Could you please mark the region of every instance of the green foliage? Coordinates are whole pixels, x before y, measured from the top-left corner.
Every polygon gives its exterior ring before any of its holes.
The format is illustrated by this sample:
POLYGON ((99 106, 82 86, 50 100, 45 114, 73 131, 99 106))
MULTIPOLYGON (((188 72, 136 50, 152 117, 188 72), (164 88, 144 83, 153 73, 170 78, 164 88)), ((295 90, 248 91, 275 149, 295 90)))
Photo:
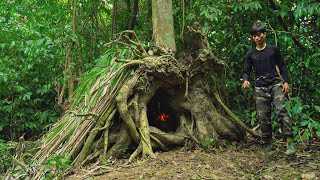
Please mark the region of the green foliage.
POLYGON ((292 100, 286 103, 286 107, 288 111, 289 116, 293 122, 293 131, 295 136, 295 140, 298 142, 308 142, 312 138, 320 138, 320 122, 316 119, 320 119, 319 118, 320 109, 319 106, 313 105, 304 105, 298 97, 295 97, 290 99, 292 100))
MULTIPOLYGON (((94 59, 104 52, 106 48, 103 44, 105 37, 108 33, 108 29, 101 26, 111 19, 103 19, 101 15, 105 16, 110 12, 110 8, 101 6, 103 4, 90 4, 87 6, 83 6, 83 2, 78 2, 78 16, 77 29, 79 33, 74 34, 72 31, 72 10, 69 4, 63 1, 20 0, 0 1, 0 4, 0 81, 0 137, 7 139, 15 140, 24 133, 26 138, 29 138, 39 134, 47 129, 47 125, 57 120, 59 116, 60 110, 56 103, 57 94, 56 87, 63 84, 63 74, 67 45, 70 40, 74 45, 74 50, 71 55, 73 71, 74 76, 81 76, 81 73, 87 69, 86 65, 92 63, 94 59), (90 15, 97 16, 94 20, 88 19, 89 15, 93 8, 101 8, 99 13, 90 15), (99 28, 96 23, 101 23, 99 28)), ((66 78, 71 79, 68 75, 66 78)))
POLYGON ((246 118, 245 117, 246 123, 247 124, 251 126, 251 127, 258 123, 256 119, 256 111, 245 110, 246 118))
POLYGON ((0 160, 0 174, 6 172, 8 168, 12 165, 12 157, 10 153, 14 147, 11 143, 7 142, 3 141, 5 140, 0 139, 0 155, 1 153, 0 160))
MULTIPOLYGON (((107 77, 109 73, 116 72, 120 67, 123 63, 115 62, 114 61, 113 56, 116 52, 116 51, 121 49, 121 54, 118 55, 118 58, 123 59, 125 59, 126 54, 129 50, 126 48, 121 48, 121 47, 117 49, 113 48, 110 48, 106 53, 106 54, 95 60, 94 63, 93 67, 88 71, 84 73, 82 82, 75 91, 74 95, 77 100, 71 105, 75 107, 77 106, 82 102, 85 100, 86 108, 90 109, 90 108, 96 104, 95 102, 97 101, 100 96, 101 93, 106 90, 102 88, 98 89, 99 93, 92 93, 92 89, 90 88, 96 88, 103 85, 105 82, 103 83, 101 79, 101 78, 105 78, 107 77), (113 62, 114 66, 111 65, 113 62), (95 97, 90 97, 93 95, 95 97)), ((112 87, 113 86, 117 83, 119 78, 114 78, 113 81, 106 83, 110 83, 112 87)))
POLYGON ((65 8, 60 4, 51 2, 17 1, 1 1, 0 5, 1 13, 0 17, 1 21, 0 27, 1 31, 0 44, 1 49, 0 54, 0 112, 1 116, 0 131, 3 137, 7 139, 15 139, 23 133, 27 133, 27 138, 43 131, 48 123, 56 121, 58 113, 55 107, 55 80, 59 71, 59 61, 63 56, 63 52, 57 49, 60 45, 62 39, 59 39, 58 28, 54 26, 57 21, 63 21, 64 18, 53 12, 56 11, 52 6, 54 6, 58 9, 65 8), (50 21, 38 21, 45 17, 50 18, 50 21))
POLYGON ((46 173, 44 179, 50 179, 48 180, 54 179, 58 179, 63 178, 64 174, 63 174, 66 170, 71 168, 72 167, 71 162, 67 157, 60 155, 52 155, 54 156, 50 156, 46 162, 44 164, 44 168, 46 173))

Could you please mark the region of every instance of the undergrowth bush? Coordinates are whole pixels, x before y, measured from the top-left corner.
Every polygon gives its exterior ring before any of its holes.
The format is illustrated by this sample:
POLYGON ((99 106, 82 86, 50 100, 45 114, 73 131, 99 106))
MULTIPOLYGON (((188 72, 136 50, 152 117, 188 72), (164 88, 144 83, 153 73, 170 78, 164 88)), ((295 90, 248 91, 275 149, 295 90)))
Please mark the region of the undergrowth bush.
POLYGON ((14 147, 11 143, 7 142, 6 142, 2 139, 0 139, 0 174, 1 174, 5 173, 12 164, 12 158, 11 154, 14 147))

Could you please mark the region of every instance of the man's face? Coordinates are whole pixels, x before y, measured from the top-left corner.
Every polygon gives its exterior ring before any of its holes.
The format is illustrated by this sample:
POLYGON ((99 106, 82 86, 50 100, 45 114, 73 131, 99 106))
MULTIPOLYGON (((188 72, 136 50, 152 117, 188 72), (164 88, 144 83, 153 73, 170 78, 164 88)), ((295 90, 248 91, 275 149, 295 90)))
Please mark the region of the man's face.
POLYGON ((253 42, 257 45, 263 45, 265 41, 266 32, 262 33, 263 32, 258 32, 254 34, 252 34, 252 38, 253 42))

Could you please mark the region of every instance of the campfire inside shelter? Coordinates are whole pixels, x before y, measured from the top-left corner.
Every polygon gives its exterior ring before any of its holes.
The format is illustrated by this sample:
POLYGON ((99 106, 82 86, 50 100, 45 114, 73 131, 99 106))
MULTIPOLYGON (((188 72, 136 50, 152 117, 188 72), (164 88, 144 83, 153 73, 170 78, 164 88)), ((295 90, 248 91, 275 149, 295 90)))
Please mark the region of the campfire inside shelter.
POLYGON ((168 99, 170 96, 165 93, 162 89, 159 89, 153 97, 148 104, 148 115, 149 125, 152 126, 156 127, 165 132, 172 132, 176 131, 178 124, 178 118, 175 113, 173 109, 169 107, 168 99))

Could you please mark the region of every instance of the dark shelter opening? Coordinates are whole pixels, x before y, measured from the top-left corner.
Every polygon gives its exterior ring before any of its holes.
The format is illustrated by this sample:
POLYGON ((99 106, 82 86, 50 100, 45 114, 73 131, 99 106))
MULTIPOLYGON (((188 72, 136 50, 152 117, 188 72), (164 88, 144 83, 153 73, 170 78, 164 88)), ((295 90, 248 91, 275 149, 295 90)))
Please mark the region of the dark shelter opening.
POLYGON ((177 128, 178 124, 178 118, 175 111, 170 107, 168 101, 170 97, 170 96, 165 93, 163 89, 160 88, 152 98, 148 104, 148 111, 147 116, 148 114, 149 125, 152 126, 156 127, 165 132, 175 132, 177 128))

